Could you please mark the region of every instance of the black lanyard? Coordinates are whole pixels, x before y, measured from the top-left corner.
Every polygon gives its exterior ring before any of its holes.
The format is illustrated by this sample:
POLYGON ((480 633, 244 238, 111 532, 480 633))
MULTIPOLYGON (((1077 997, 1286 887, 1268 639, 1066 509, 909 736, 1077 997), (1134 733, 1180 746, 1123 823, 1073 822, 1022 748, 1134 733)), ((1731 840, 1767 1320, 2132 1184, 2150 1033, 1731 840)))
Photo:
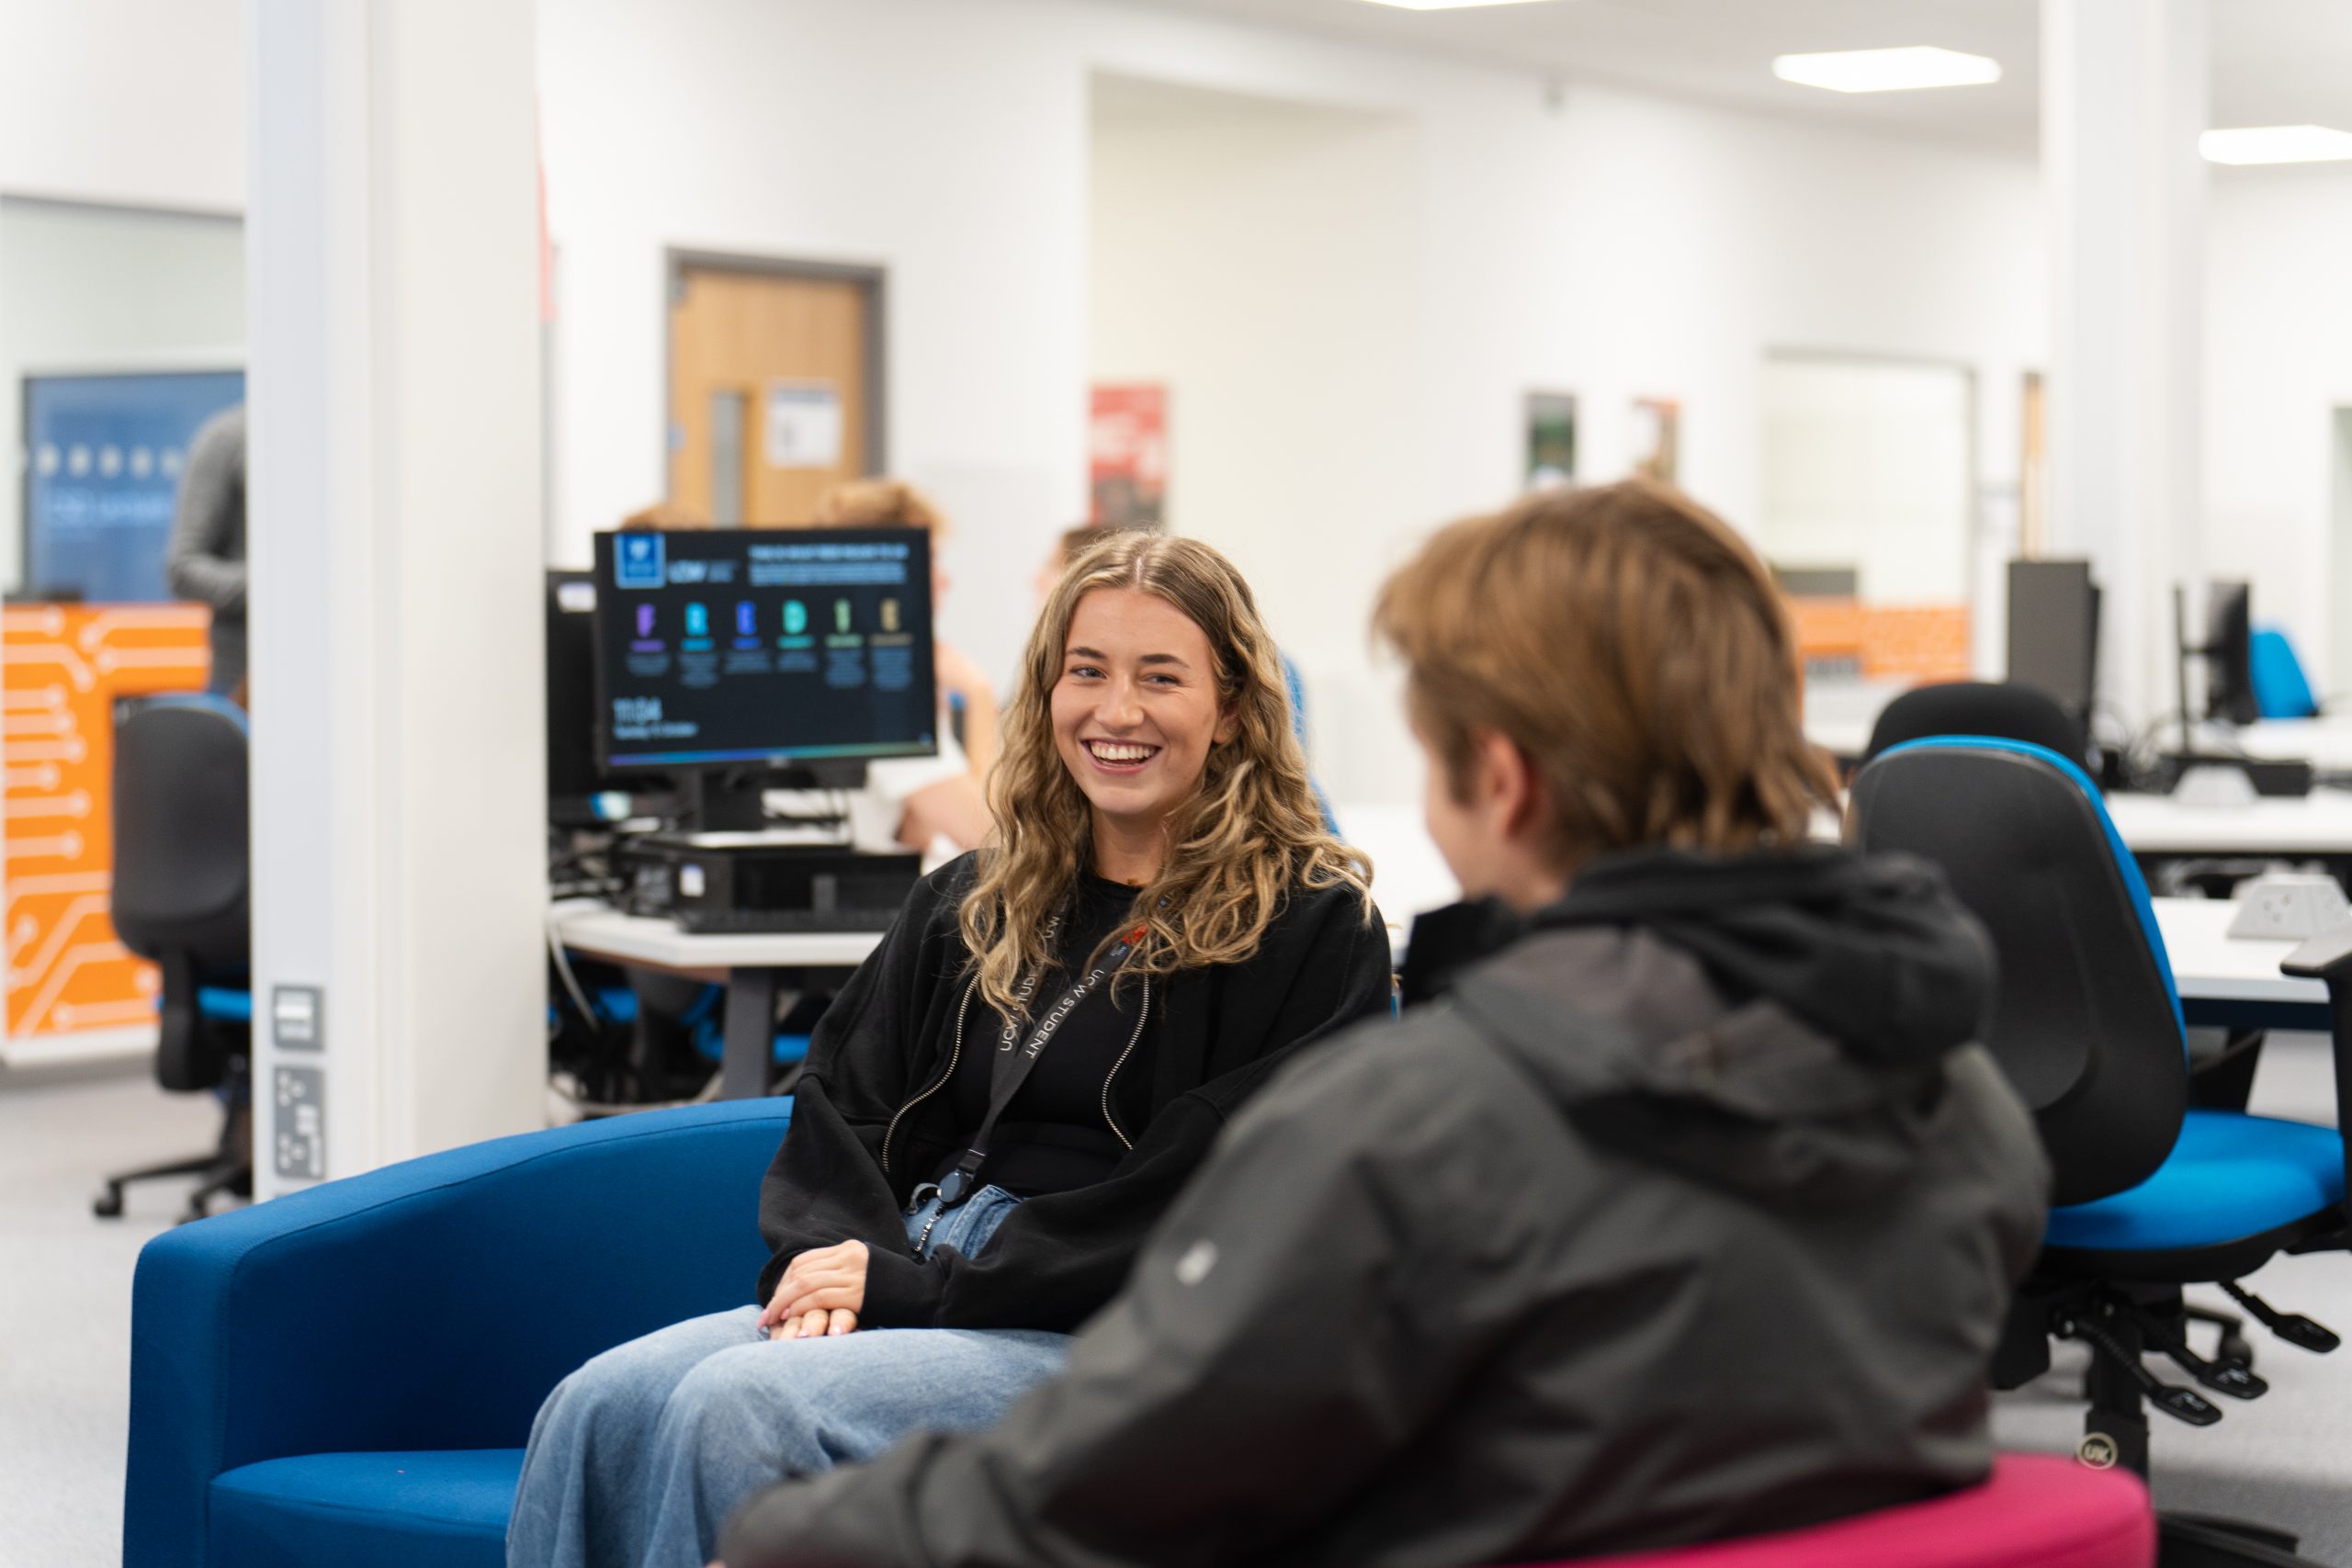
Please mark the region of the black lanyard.
MULTIPOLYGON (((1038 1020, 1024 1044, 1015 1025, 1008 1021, 1000 1033, 1000 1046, 991 1067, 990 1101, 983 1121, 954 1168, 938 1185, 937 1194, 944 1209, 955 1207, 974 1192, 996 1124, 1027 1079, 1050 1040, 1077 1008, 1103 980, 1122 967, 1136 950, 1144 931, 1140 927, 1123 937, 1082 978, 1068 989, 1038 1020)), ((1035 988, 1035 975, 1015 992, 1018 999, 1025 1005, 1035 988)), ((1059 930, 1057 919, 1046 933, 1049 943, 1059 930)))

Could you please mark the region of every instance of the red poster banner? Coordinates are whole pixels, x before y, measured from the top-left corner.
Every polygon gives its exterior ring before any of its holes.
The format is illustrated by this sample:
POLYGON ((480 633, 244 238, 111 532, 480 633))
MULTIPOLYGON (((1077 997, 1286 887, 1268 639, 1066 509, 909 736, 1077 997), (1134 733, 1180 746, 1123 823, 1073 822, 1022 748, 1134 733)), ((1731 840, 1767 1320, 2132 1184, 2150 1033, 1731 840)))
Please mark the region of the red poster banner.
POLYGON ((1090 422, 1091 523, 1095 526, 1114 528, 1157 526, 1164 524, 1167 462, 1166 389, 1157 385, 1097 385, 1092 388, 1090 422))

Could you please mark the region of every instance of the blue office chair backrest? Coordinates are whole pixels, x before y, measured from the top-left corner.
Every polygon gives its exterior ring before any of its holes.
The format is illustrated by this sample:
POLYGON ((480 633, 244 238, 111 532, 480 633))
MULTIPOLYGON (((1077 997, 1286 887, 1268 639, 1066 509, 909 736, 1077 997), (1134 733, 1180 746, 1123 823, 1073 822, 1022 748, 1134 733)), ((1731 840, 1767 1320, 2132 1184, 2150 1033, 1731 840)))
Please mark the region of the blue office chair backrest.
POLYGON ((2018 682, 1954 682, 1916 687, 1897 696, 1879 713, 1863 761, 1870 761, 1894 747, 1915 739, 1940 736, 1993 737, 2032 743, 2079 763, 2086 750, 2082 726, 2052 696, 2036 687, 2018 682))
POLYGON ((114 756, 112 920, 123 942, 141 956, 160 961, 168 950, 186 953, 198 971, 238 971, 249 963, 248 745, 244 714, 223 699, 190 694, 124 704, 118 716, 114 756))
POLYGON ((2267 627, 2253 631, 2250 641, 2250 673, 2257 711, 2266 719, 2312 717, 2318 712, 2318 705, 2290 639, 2280 629, 2267 627))
POLYGON ((2054 1203, 2086 1202, 2133 1186, 2157 1169, 2176 1143, 2188 1099, 2185 1036, 2178 999, 2144 884, 2089 780, 2075 764, 2044 748, 2000 738, 1945 737, 1893 747, 1856 774, 1849 802, 1850 834, 1862 851, 1910 852, 1939 866, 1959 899, 1989 929, 1998 958, 1997 1002, 1987 1044, 2036 1117, 2055 1171, 2054 1203))

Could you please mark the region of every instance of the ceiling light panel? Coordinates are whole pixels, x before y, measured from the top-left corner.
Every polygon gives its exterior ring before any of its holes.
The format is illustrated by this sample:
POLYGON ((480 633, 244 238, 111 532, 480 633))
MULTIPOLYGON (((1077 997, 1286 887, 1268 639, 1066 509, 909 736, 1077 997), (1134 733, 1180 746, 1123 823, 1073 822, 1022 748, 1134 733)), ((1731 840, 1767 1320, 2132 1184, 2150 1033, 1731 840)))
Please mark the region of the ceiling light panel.
POLYGON ((1792 83, 1849 94, 1983 85, 2000 81, 2001 65, 1990 58, 1928 46, 1779 55, 1773 62, 1774 75, 1792 83))
POLYGON ((2203 132, 2199 139, 2200 152, 2211 162, 2226 164, 2255 164, 2314 162, 2352 159, 2352 133, 2315 125, 2298 125, 2212 130, 2203 132))

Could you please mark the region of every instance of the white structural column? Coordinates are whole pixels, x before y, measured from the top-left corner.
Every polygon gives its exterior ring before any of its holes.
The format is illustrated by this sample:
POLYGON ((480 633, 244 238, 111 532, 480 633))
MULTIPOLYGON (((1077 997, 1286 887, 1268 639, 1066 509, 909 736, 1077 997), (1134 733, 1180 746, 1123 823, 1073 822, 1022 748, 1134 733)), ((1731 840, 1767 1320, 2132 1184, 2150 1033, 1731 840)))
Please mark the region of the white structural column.
POLYGON ((533 0, 252 0, 248 231, 251 443, 248 488, 252 663, 256 1172, 262 1195, 541 1122, 545 1071, 543 660, 533 0), (306 987, 322 998, 310 1041, 297 1009, 306 987))
POLYGON ((2201 299, 2205 171, 2197 141, 2207 122, 2207 0, 2042 0, 2041 137, 2052 303, 2048 409, 2052 554, 2089 557, 2103 588, 2101 688, 2138 721, 2172 707, 2171 587, 2194 575, 2201 506, 2201 299))

